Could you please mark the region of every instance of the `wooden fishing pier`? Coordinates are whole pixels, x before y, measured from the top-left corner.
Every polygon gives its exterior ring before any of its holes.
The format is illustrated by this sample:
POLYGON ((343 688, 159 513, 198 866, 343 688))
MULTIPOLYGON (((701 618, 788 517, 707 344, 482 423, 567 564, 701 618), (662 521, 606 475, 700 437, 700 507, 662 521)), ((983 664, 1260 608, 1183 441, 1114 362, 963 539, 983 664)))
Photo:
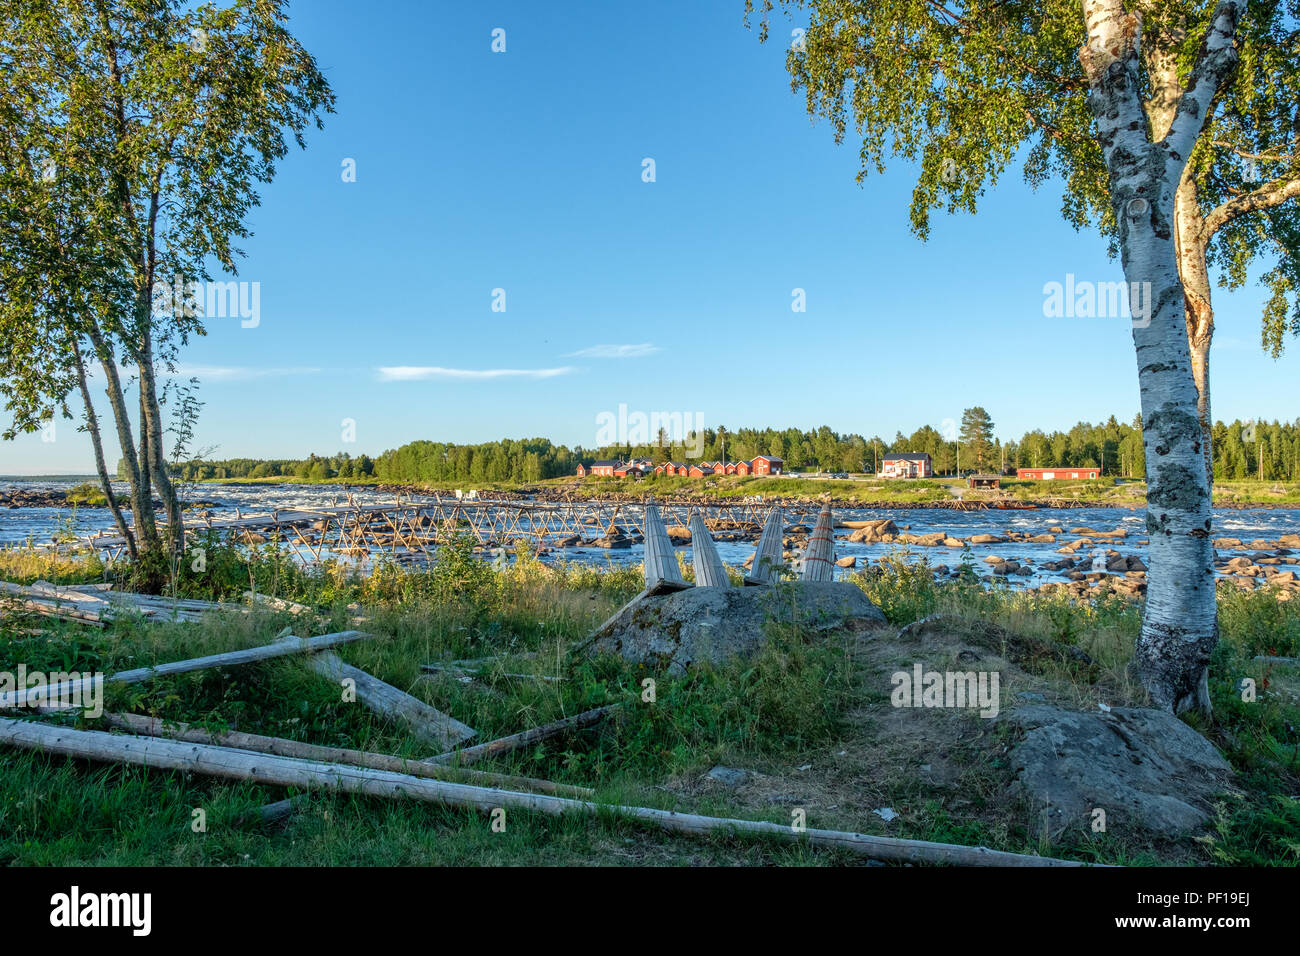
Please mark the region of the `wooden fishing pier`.
MULTIPOLYGON (((213 531, 232 543, 249 546, 272 544, 284 547, 308 565, 334 557, 364 559, 384 556, 396 560, 418 560, 459 534, 469 534, 480 549, 510 548, 523 541, 534 547, 622 549, 645 539, 645 504, 638 502, 614 501, 533 502, 433 497, 374 504, 350 503, 322 508, 294 508, 247 514, 237 511, 233 517, 191 516, 186 523, 187 545, 213 531)), ((660 514, 669 528, 689 528, 693 516, 700 515, 709 531, 724 538, 730 534, 746 539, 757 536, 773 507, 771 502, 744 501, 703 504, 658 503, 660 514)), ((90 548, 113 561, 124 553, 126 541, 113 532, 84 537, 70 547, 90 548)), ((783 506, 788 519, 814 521, 821 503, 783 506)))

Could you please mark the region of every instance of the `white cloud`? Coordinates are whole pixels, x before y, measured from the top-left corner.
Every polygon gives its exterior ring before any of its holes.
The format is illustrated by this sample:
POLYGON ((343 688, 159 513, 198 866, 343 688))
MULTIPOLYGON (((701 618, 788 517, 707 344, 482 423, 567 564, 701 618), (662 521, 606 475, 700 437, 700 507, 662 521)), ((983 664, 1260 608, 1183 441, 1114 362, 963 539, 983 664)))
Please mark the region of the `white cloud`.
POLYGON ((663 350, 650 342, 639 344, 604 344, 592 346, 569 354, 570 357, 616 359, 645 357, 663 350))
POLYGON ((259 378, 319 374, 323 369, 312 367, 278 368, 191 366, 182 364, 178 366, 175 376, 184 378, 197 377, 202 382, 209 383, 244 380, 259 378))
POLYGON ((426 366, 396 366, 394 367, 380 367, 378 370, 380 381, 414 381, 434 379, 461 380, 483 380, 512 377, 542 379, 565 375, 576 370, 572 367, 532 369, 462 369, 426 366))

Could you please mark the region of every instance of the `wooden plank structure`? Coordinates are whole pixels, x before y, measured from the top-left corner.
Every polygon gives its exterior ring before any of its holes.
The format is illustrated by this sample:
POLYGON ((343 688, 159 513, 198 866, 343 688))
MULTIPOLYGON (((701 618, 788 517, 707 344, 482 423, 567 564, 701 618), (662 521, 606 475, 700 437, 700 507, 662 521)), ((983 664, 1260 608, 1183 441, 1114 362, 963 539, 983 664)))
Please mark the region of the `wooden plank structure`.
MULTIPOLYGON (((187 536, 216 531, 225 534, 232 542, 248 546, 273 545, 287 550, 305 564, 318 564, 330 558, 344 557, 363 561, 379 555, 406 561, 425 560, 455 533, 469 534, 480 548, 509 547, 522 540, 540 546, 578 539, 577 547, 608 533, 639 540, 645 537, 645 506, 635 501, 577 501, 547 502, 458 499, 436 496, 431 500, 399 499, 390 504, 361 505, 351 504, 315 509, 287 509, 227 518, 202 517, 186 525, 187 536)), ((756 532, 761 528, 767 507, 755 501, 656 504, 662 520, 674 525, 689 526, 692 515, 700 511, 712 531, 756 532)), ((123 553, 126 543, 115 533, 103 533, 52 549, 90 548, 113 560, 123 553)), ((789 510, 810 520, 816 515, 815 504, 795 504, 789 510)))
POLYGON ((834 544, 832 526, 832 514, 829 504, 823 507, 808 541, 803 557, 801 579, 807 581, 833 581, 834 564, 834 544))
POLYGON ((677 558, 667 534, 667 530, 655 504, 648 502, 645 506, 644 526, 645 534, 644 574, 646 594, 658 595, 691 587, 684 579, 677 558))
POLYGON ((355 689, 356 699, 377 714, 405 725, 413 735, 442 749, 453 747, 478 735, 475 730, 401 690, 341 660, 335 653, 326 653, 313 656, 309 662, 315 672, 338 682, 351 680, 355 689))
POLYGON ((690 528, 696 586, 703 587, 730 587, 730 580, 702 514, 697 511, 692 514, 690 528))
POLYGON ((745 579, 746 585, 758 586, 772 584, 778 580, 783 564, 783 536, 784 524, 781 506, 775 506, 769 513, 756 550, 752 567, 745 579))
POLYGON ((490 812, 499 808, 514 808, 559 816, 567 813, 591 816, 606 814, 641 822, 674 833, 703 836, 719 835, 760 836, 778 841, 841 849, 871 858, 916 863, 1017 866, 1082 866, 1077 862, 972 847, 809 828, 800 830, 785 824, 709 817, 666 810, 575 800, 562 797, 487 788, 393 772, 150 737, 137 737, 56 726, 33 721, 0 718, 0 744, 88 760, 113 761, 152 768, 202 774, 223 779, 248 780, 267 785, 360 793, 378 797, 415 799, 490 812))

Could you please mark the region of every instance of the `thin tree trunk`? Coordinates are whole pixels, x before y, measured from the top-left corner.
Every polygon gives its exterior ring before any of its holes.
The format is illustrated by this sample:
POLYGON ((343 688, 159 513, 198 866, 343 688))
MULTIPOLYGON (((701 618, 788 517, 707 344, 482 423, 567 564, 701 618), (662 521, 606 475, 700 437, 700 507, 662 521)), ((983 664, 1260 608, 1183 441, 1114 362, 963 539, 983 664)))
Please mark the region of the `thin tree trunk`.
POLYGON ((112 489, 111 480, 106 466, 98 420, 88 385, 84 360, 78 343, 73 335, 72 347, 78 375, 78 381, 86 412, 87 424, 91 439, 95 462, 102 489, 105 495, 116 526, 125 542, 130 559, 135 562, 138 552, 134 535, 126 522, 112 489))
POLYGON ((1210 402, 1209 371, 1209 355, 1214 328, 1211 288, 1206 261, 1207 249, 1204 218, 1197 199, 1195 182, 1185 173, 1175 198, 1175 231, 1180 279, 1183 286, 1186 310, 1185 320, 1193 375, 1198 393, 1198 416, 1202 431, 1202 449, 1208 479, 1213 486, 1212 420, 1210 402))
POLYGON ((135 455, 133 429, 114 355, 97 327, 92 325, 87 331, 106 377, 106 391, 113 413, 120 446, 131 490, 133 521, 138 553, 156 545, 156 528, 151 493, 139 470, 135 455))

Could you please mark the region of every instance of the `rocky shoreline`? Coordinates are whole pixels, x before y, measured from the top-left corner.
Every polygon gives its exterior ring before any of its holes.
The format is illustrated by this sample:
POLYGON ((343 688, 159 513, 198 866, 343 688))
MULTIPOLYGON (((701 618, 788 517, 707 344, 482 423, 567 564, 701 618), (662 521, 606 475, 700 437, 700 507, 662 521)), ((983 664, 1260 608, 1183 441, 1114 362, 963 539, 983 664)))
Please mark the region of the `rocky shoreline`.
MULTIPOLYGON (((38 508, 61 509, 70 507, 85 508, 107 508, 107 504, 95 504, 83 502, 69 502, 69 493, 63 490, 51 489, 12 489, 0 490, 0 509, 14 510, 25 508, 38 508)), ((219 507, 219 503, 211 501, 186 501, 182 503, 184 510, 219 507)), ((129 496, 117 495, 118 506, 130 511, 131 504, 129 496)), ((160 499, 154 498, 155 508, 161 511, 164 506, 160 499)))

